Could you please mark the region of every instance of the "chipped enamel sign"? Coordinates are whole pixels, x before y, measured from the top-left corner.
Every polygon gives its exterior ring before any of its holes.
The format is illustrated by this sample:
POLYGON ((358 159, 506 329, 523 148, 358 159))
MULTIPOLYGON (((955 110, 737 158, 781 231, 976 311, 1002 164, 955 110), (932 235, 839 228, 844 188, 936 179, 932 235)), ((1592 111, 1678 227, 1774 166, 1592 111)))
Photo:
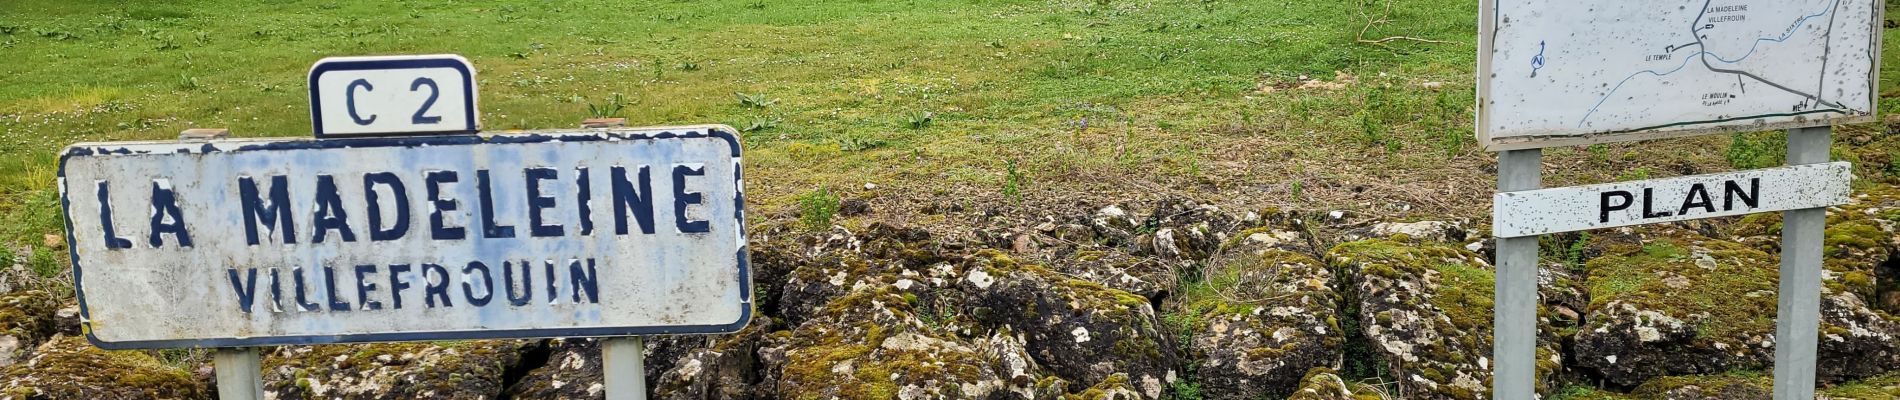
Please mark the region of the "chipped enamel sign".
POLYGON ((1625 226, 1790 210, 1828 207, 1848 203, 1851 190, 1852 170, 1848 162, 1834 162, 1719 174, 1501 193, 1494 195, 1493 236, 1507 238, 1625 226))
POLYGON ((430 55, 424 56, 334 57, 320 60, 311 69, 308 80, 314 134, 320 138, 403 135, 474 133, 478 128, 477 95, 473 67, 465 58, 455 55, 430 55))
POLYGON ((1480 26, 1477 135, 1481 144, 1494 151, 1639 140, 1724 132, 1775 130, 1873 121, 1876 102, 1884 2, 1876 0, 1710 0, 1553 2, 1538 0, 1484 0, 1480 8, 1480 26))
POLYGON ((215 347, 393 341, 733 332, 747 324, 752 308, 744 226, 739 142, 729 126, 689 127, 505 135, 313 140, 228 140, 194 143, 91 143, 65 149, 60 180, 76 283, 89 338, 101 348, 215 347))

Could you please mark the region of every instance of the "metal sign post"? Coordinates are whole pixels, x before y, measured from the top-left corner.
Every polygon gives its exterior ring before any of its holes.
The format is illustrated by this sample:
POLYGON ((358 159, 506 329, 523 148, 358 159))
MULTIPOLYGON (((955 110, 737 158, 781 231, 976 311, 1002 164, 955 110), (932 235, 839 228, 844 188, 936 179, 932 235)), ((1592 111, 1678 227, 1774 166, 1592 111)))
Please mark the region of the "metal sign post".
POLYGON ((220 400, 264 400, 261 374, 260 351, 252 346, 242 348, 219 348, 214 351, 214 368, 216 375, 218 392, 220 400))
MULTIPOLYGON (((1816 370, 1822 256, 1825 225, 1825 207, 1784 211, 1783 216, 1781 263, 1779 274, 1779 291, 1773 378, 1774 398, 1778 400, 1813 399, 1816 370)), ((1787 164, 1802 165, 1828 162, 1830 155, 1830 127, 1816 127, 1789 130, 1787 164)))
MULTIPOLYGON (((1538 290, 1538 236, 1497 238, 1497 261, 1494 285, 1494 399, 1534 399, 1538 290)), ((1499 192, 1532 191, 1541 187, 1541 149, 1505 151, 1499 154, 1499 192)))
POLYGON ((644 341, 642 336, 621 337, 603 338, 601 343, 603 359, 603 377, 606 400, 647 400, 644 364, 644 341))

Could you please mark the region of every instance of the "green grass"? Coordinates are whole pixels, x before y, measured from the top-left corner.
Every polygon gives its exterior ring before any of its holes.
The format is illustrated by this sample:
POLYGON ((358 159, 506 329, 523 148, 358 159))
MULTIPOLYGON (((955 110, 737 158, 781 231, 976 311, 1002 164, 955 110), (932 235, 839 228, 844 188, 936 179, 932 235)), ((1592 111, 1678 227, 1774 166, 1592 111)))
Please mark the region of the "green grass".
MULTIPOLYGON (((1370 36, 1415 36, 1448 43, 1396 42, 1388 47, 1354 42, 1366 23, 1364 3, 1209 0, 1035 0, 575 1, 556 4, 518 0, 353 2, 328 0, 259 3, 228 0, 123 3, 92 0, 10 0, 0 7, 0 170, 0 244, 31 244, 62 228, 52 200, 57 148, 79 141, 165 140, 190 127, 226 127, 239 137, 309 137, 305 75, 311 63, 325 56, 454 53, 468 57, 478 69, 485 131, 570 128, 588 116, 617 115, 634 126, 725 122, 744 131, 749 202, 767 212, 791 210, 812 187, 857 187, 870 181, 899 196, 942 198, 1030 207, 1049 197, 1084 196, 1097 201, 1164 195, 1184 195, 1260 205, 1383 209, 1387 202, 1404 202, 1414 212, 1481 216, 1494 185, 1486 168, 1493 161, 1470 140, 1477 0, 1397 0, 1389 22, 1371 27, 1370 36)), ((1676 165, 1725 165, 1726 138, 1710 137, 1652 144, 1550 149, 1547 186, 1606 181, 1625 171, 1673 172, 1676 165)))

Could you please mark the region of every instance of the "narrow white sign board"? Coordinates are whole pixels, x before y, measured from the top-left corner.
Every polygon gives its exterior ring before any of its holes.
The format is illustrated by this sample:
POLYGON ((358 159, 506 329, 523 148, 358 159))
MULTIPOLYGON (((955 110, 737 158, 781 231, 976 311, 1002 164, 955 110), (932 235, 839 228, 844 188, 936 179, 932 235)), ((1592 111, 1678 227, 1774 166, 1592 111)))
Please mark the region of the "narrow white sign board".
POLYGON ((1723 0, 1603 1, 1483 0, 1480 19, 1477 137, 1491 151, 1501 151, 1726 132, 1784 129, 1872 121, 1876 103, 1884 3, 1880 0, 1723 0))
POLYGON ((685 127, 508 135, 306 140, 228 140, 198 143, 86 143, 65 149, 60 180, 77 288, 88 337, 101 348, 221 347, 327 343, 733 332, 747 324, 752 308, 744 226, 739 144, 734 129, 722 126, 685 127))
POLYGON ((314 133, 320 138, 430 134, 439 133, 474 133, 478 128, 477 95, 473 67, 465 58, 455 55, 425 55, 418 56, 333 57, 320 60, 311 69, 308 80, 314 133))
POLYGON ((1835 162, 1728 173, 1537 190, 1496 193, 1494 198, 1493 235, 1501 238, 1524 237, 1544 234, 1789 210, 1827 207, 1848 203, 1851 192, 1852 170, 1848 162, 1835 162))

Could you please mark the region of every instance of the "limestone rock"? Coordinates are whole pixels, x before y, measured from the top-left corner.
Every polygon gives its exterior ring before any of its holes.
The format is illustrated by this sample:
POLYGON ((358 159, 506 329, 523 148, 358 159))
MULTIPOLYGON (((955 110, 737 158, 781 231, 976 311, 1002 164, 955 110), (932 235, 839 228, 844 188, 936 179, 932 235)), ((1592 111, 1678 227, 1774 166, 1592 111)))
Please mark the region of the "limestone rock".
POLYGON ((714 346, 690 350, 661 375, 654 387, 654 399, 677 400, 703 399, 708 400, 732 399, 738 400, 755 398, 755 386, 760 382, 758 351, 767 333, 775 326, 769 318, 759 318, 743 330, 735 334, 707 337, 718 341, 714 346))
POLYGON ((6 368, 0 379, 0 400, 73 399, 199 399, 208 395, 205 383, 194 380, 190 372, 180 368, 164 365, 141 351, 107 351, 96 348, 80 337, 56 336, 38 347, 31 358, 6 368))
MULTIPOLYGON (((1490 377, 1493 269, 1479 255, 1454 245, 1412 244, 1386 240, 1368 240, 1337 245, 1328 255, 1331 263, 1355 274, 1354 294, 1358 302, 1358 326, 1394 376, 1407 399, 1488 399, 1490 377)), ((1539 391, 1549 391, 1549 377, 1564 364, 1548 326, 1539 326, 1541 335, 1536 357, 1539 391)))
POLYGON ((1000 254, 991 253, 978 258, 967 270, 972 277, 980 274, 995 277, 993 282, 981 285, 968 281, 963 289, 969 294, 978 319, 993 326, 1010 327, 1025 333, 1028 352, 1056 375, 1072 382, 1101 382, 1118 373, 1124 374, 1146 399, 1160 398, 1167 385, 1177 379, 1175 349, 1159 329, 1154 309, 1146 298, 1088 281, 1066 277, 1036 265, 1020 264, 1000 254))
POLYGON ((1777 263, 1773 257, 1738 243, 1709 239, 1693 232, 1665 228, 1638 242, 1609 246, 1605 256, 1588 261, 1586 282, 1592 295, 1584 324, 1575 335, 1573 365, 1589 371, 1615 386, 1631 387, 1662 376, 1714 373, 1737 369, 1762 369, 1773 356, 1774 311, 1776 307, 1777 263))
POLYGON ((1203 359, 1198 371, 1202 390, 1207 399, 1283 398, 1295 392, 1310 370, 1317 368, 1331 369, 1339 366, 1344 335, 1335 316, 1340 299, 1334 291, 1332 269, 1309 256, 1282 250, 1268 250, 1259 254, 1243 250, 1232 257, 1222 256, 1225 262, 1214 264, 1206 273, 1211 283, 1198 293, 1190 292, 1186 312, 1200 317, 1206 323, 1197 332, 1191 346, 1196 356, 1203 359))
POLYGON ((518 365, 529 343, 520 341, 466 341, 429 343, 388 343, 353 345, 297 346, 278 347, 263 358, 265 392, 267 397, 283 400, 296 399, 336 399, 487 398, 502 394, 504 372, 518 365))

